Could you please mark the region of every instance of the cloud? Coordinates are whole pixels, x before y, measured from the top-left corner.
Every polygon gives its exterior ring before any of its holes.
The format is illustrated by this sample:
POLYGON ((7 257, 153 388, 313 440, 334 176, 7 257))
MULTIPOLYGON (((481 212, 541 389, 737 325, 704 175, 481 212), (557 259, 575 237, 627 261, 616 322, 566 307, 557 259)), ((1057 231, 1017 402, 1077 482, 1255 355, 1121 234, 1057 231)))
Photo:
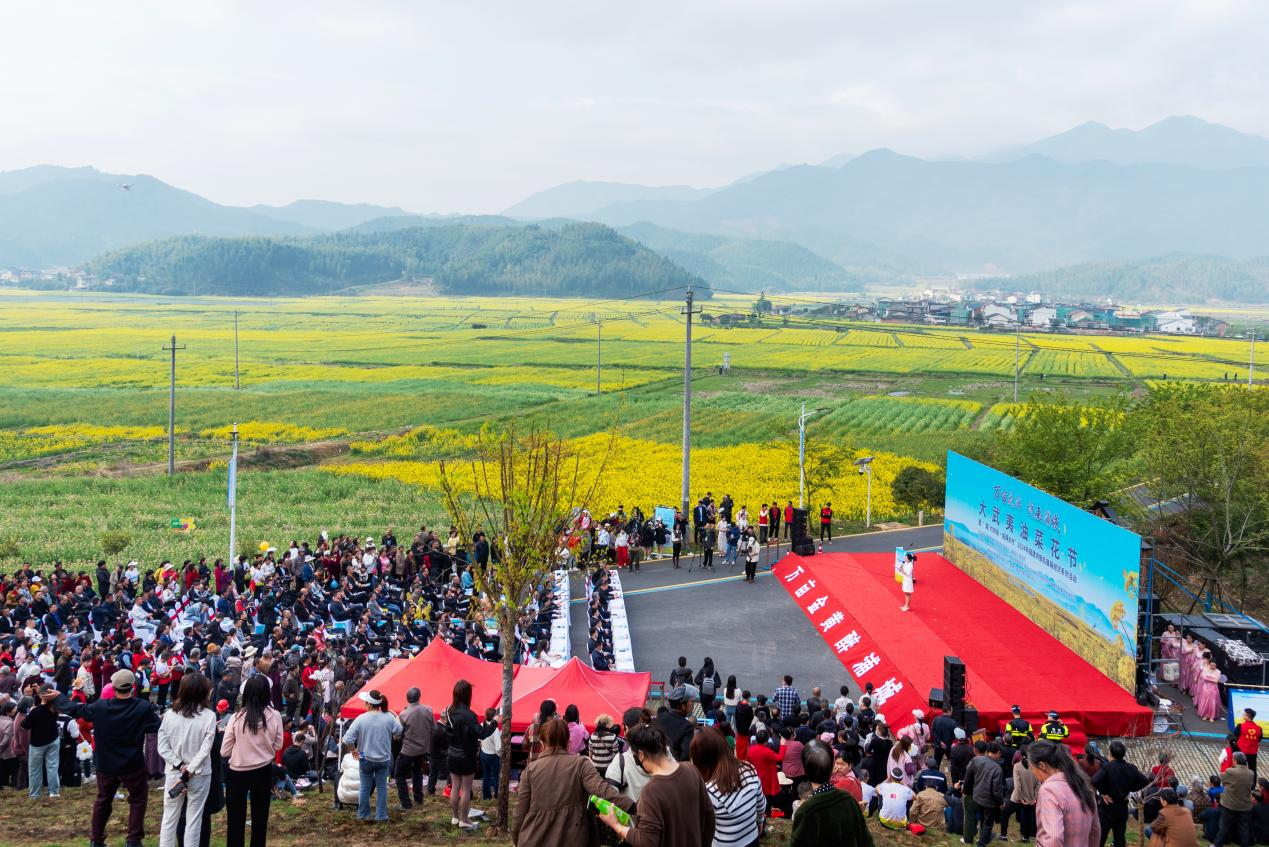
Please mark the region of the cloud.
POLYGON ((376 2, 21 5, 5 8, 7 96, 0 117, 0 170, 48 162, 150 173, 225 203, 284 202, 307 196, 388 203, 424 211, 500 210, 531 191, 574 178, 715 185, 783 161, 814 161, 882 146, 917 155, 973 154, 1064 130, 1087 119, 1136 128, 1171 114, 1189 113, 1269 135, 1269 64, 1262 47, 1269 4, 1210 0, 1016 3, 852 2, 810 0, 619 4, 570 1, 523 3, 504 1, 474 4, 376 2))

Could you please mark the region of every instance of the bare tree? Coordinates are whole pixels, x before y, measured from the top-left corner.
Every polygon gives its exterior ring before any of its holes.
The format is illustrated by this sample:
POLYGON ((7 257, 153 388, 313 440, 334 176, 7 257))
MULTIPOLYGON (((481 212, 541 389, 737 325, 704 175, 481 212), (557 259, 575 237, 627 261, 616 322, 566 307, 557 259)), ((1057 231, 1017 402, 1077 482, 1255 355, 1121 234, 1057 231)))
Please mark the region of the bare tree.
POLYGON ((486 531, 492 549, 487 569, 471 568, 476 589, 494 603, 502 654, 501 769, 498 791, 498 826, 505 830, 509 824, 509 787, 511 768, 511 723, 517 628, 532 604, 536 590, 557 565, 572 509, 590 503, 608 455, 576 455, 564 440, 544 431, 517 432, 514 427, 496 434, 488 426, 481 432, 474 457, 459 463, 440 461, 441 484, 448 510, 464 538, 470 540, 478 530, 486 531))

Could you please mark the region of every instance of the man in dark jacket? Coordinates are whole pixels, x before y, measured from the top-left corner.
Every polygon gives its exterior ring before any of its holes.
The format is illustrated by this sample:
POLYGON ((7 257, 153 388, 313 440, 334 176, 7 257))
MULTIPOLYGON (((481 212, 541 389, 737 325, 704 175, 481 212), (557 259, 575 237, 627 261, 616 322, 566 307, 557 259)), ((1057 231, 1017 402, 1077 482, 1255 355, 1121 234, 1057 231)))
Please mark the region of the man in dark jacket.
POLYGON ((1005 788, 1003 772, 1000 765, 1003 749, 998 742, 986 743, 979 741, 974 744, 977 755, 968 766, 964 785, 970 789, 977 819, 977 845, 984 847, 992 840, 992 829, 999 817, 999 813, 1005 797, 1005 788))
POLYGON ((694 728, 687 716, 691 711, 691 699, 685 687, 679 686, 669 694, 669 709, 657 718, 657 722, 666 733, 669 749, 674 758, 681 762, 689 761, 690 746, 694 733, 694 728))
POLYGON ((955 731, 958 727, 954 719, 945 712, 934 718, 931 724, 931 736, 934 749, 934 765, 936 769, 940 768, 944 757, 948 756, 955 739, 955 731))
POLYGON ((1101 802, 1098 807, 1101 826, 1101 843, 1103 847, 1112 831, 1114 836, 1113 847, 1126 847, 1126 828, 1129 814, 1128 803, 1128 794, 1140 790, 1150 783, 1150 778, 1142 774, 1137 767, 1125 761, 1126 747, 1121 741, 1115 740, 1109 746, 1110 760, 1105 766, 1099 769, 1093 781, 1093 785, 1100 795, 1101 802))
POLYGON ((833 765, 833 753, 822 742, 812 741, 803 748, 801 756, 804 771, 812 790, 794 813, 790 844, 795 847, 871 847, 873 843, 859 803, 845 791, 834 790, 830 782, 833 765))
POLYGON ((1221 776, 1222 792, 1220 796, 1221 815, 1219 832, 1214 847, 1222 847, 1228 840, 1233 831, 1237 828, 1239 844, 1243 847, 1249 847, 1251 840, 1251 825, 1252 791, 1255 780, 1254 774, 1247 765, 1247 757, 1241 751, 1233 754, 1234 765, 1226 770, 1221 776))
POLYGON ((953 742, 948 751, 950 781, 954 784, 964 781, 968 765, 975 756, 973 745, 968 741, 965 731, 958 726, 954 730, 953 742))
POLYGON ((127 669, 116 671, 110 679, 116 696, 109 700, 98 700, 91 703, 77 703, 62 695, 57 702, 57 710, 74 718, 91 721, 94 728, 96 766, 98 774, 96 799, 94 803, 91 833, 91 847, 100 847, 105 844, 105 828, 111 814, 115 793, 121 784, 128 790, 129 816, 125 847, 141 847, 144 837, 144 821, 148 797, 147 769, 143 753, 145 734, 158 731, 161 721, 150 702, 133 697, 136 681, 134 674, 127 669))

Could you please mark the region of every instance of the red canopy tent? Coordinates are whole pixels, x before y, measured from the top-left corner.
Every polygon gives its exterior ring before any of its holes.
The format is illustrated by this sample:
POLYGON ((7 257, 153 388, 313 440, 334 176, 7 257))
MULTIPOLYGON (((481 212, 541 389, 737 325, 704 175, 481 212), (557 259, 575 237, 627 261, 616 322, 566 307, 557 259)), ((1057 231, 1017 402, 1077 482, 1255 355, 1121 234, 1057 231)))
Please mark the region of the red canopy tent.
MULTIPOLYGON (((411 660, 404 658, 398 658, 392 660, 372 678, 371 683, 365 690, 376 689, 384 693, 388 694, 390 707, 400 709, 398 703, 403 704, 405 699, 404 693, 410 686, 406 684, 402 686, 392 687, 393 680, 399 678, 401 674, 409 665, 411 660)), ((349 702, 345 703, 341 710, 341 716, 350 718, 360 714, 366 710, 366 705, 359 697, 353 697, 349 702)))
POLYGON ((594 728, 596 718, 602 714, 612 715, 618 722, 626 709, 645 704, 651 685, 651 673, 601 672, 583 664, 577 657, 572 657, 562 668, 550 669, 550 675, 534 688, 520 683, 527 672, 546 669, 524 668, 517 677, 513 693, 512 716, 512 732, 520 732, 527 728, 539 710, 543 700, 550 699, 556 702, 560 714, 570 704, 577 706, 583 723, 589 730, 594 728))
MULTIPOLYGON (((483 710, 500 702, 502 690, 502 669, 499 663, 483 661, 456 650, 441 639, 433 639, 425 649, 409 660, 395 660, 368 681, 362 690, 378 690, 389 698, 389 708, 397 712, 406 705, 405 691, 414 686, 421 690, 421 702, 438 712, 451 706, 454 683, 464 678, 473 686, 472 709, 483 716, 483 710)), ((354 696, 341 709, 341 717, 352 718, 365 711, 365 703, 354 696)))
MULTIPOLYGON (((527 728, 545 698, 554 700, 562 713, 568 704, 577 705, 584 724, 593 730, 597 716, 607 713, 618 720, 627 708, 644 705, 650 690, 650 673, 597 672, 575 657, 560 668, 517 667, 513 685, 512 732, 520 732, 527 728)), ((405 706, 407 689, 418 686, 422 702, 438 712, 450 706, 454 684, 464 678, 473 685, 472 709, 481 715, 486 708, 499 706, 502 698, 502 667, 500 663, 480 660, 458 651, 440 639, 433 639, 425 649, 411 659, 395 659, 368 681, 362 690, 378 690, 389 698, 389 708, 398 711, 405 706)), ((364 712, 366 707, 361 698, 353 697, 341 708, 341 717, 352 718, 364 712)))

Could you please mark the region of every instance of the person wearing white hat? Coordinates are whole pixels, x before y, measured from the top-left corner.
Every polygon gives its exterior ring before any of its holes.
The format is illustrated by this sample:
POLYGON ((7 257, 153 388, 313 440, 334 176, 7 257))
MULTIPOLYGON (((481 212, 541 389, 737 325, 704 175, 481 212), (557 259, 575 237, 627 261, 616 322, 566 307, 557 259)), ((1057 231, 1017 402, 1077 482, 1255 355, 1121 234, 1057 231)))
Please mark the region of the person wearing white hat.
POLYGON ((344 743, 357 748, 359 761, 360 785, 358 819, 371 822, 370 797, 373 792, 376 797, 375 820, 381 822, 388 820, 388 777, 392 756, 392 741, 401 737, 403 729, 399 718, 388 709, 388 698, 376 689, 358 693, 359 699, 366 704, 366 711, 357 717, 345 731, 342 739, 344 743))
POLYGON ((931 728, 925 721, 925 712, 918 708, 912 710, 913 722, 899 730, 898 734, 899 738, 909 738, 912 742, 912 754, 914 765, 917 771, 924 769, 925 763, 924 753, 931 743, 931 728))

